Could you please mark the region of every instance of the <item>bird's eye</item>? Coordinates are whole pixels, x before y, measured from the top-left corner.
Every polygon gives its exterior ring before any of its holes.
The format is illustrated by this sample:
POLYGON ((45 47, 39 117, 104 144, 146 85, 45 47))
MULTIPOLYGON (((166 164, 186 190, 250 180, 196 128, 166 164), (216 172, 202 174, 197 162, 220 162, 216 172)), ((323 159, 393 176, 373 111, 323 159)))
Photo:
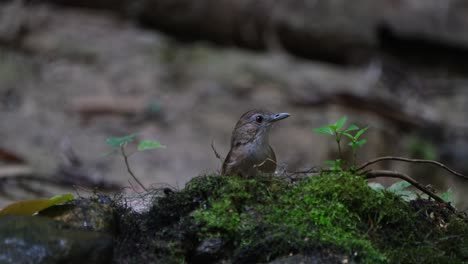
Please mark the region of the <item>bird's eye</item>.
POLYGON ((262 123, 263 119, 263 117, 261 116, 257 116, 256 118, 256 122, 261 123, 262 123))

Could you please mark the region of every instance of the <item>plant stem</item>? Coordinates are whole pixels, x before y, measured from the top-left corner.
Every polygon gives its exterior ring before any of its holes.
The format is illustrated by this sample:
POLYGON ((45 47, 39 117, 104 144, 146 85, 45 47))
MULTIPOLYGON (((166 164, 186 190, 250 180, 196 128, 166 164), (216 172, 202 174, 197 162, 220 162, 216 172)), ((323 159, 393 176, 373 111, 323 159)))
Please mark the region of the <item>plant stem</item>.
POLYGON ((125 144, 123 144, 120 146, 122 155, 124 157, 124 161, 128 172, 140 186, 143 190, 147 192, 148 191, 145 187, 138 179, 134 174, 131 169, 128 160, 128 156, 125 151, 125 144))
POLYGON ((353 168, 357 168, 356 167, 357 153, 356 148, 353 147, 353 168))
POLYGON ((341 148, 340 143, 341 139, 337 134, 336 139, 336 141, 338 146, 339 158, 342 159, 341 148))

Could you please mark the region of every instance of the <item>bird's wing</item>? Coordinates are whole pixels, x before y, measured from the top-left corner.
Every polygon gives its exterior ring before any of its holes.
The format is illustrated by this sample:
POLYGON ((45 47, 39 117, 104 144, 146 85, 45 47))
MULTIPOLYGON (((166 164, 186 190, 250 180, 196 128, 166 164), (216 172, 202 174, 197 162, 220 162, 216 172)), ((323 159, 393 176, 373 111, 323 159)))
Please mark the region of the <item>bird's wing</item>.
POLYGON ((226 157, 226 158, 223 163, 222 170, 222 175, 230 175, 240 173, 234 169, 239 168, 241 167, 241 163, 245 158, 245 154, 241 151, 236 151, 236 149, 231 149, 226 157))
POLYGON ((258 170, 262 171, 260 172, 270 173, 274 173, 276 169, 276 156, 271 146, 267 146, 269 147, 269 151, 267 155, 267 158, 264 160, 259 164, 257 164, 258 170))
POLYGON ((269 145, 269 151, 270 149, 269 153, 270 159, 271 159, 276 162, 276 156, 274 151, 272 147, 269 145))

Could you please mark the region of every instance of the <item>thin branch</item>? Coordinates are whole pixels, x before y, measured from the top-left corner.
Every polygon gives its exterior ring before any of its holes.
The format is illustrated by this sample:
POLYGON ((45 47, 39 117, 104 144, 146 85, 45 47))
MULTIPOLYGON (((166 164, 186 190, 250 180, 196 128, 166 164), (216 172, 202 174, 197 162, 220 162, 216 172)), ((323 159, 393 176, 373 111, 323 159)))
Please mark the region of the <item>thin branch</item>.
POLYGON ((5 166, 0 166, 0 178, 8 177, 23 176, 27 175, 31 175, 33 174, 33 170, 30 166, 26 165, 7 165, 5 166))
POLYGON ((134 174, 131 169, 128 160, 128 156, 125 151, 125 146, 123 143, 120 147, 123 158, 124 156, 124 161, 128 172, 134 179, 142 188, 143 190, 147 192, 148 191, 145 187, 138 179, 134 174))
POLYGON ((286 173, 295 174, 303 174, 314 173, 318 173, 322 170, 321 169, 320 167, 313 167, 311 168, 302 170, 292 171, 286 171, 286 173))
POLYGON ((253 166, 254 168, 258 168, 262 166, 267 162, 269 161, 270 162, 274 163, 275 167, 277 165, 276 161, 273 160, 269 158, 266 158, 265 160, 258 164, 254 164, 253 166))
POLYGON ((287 178, 291 180, 299 179, 300 178, 295 176, 299 175, 305 175, 302 177, 308 177, 308 174, 319 173, 321 170, 321 168, 317 167, 314 167, 306 169, 293 171, 285 171, 279 176, 287 178))
POLYGON ((432 198, 436 201, 447 205, 447 208, 456 213, 456 209, 440 197, 420 184, 420 183, 413 179, 409 176, 405 174, 394 171, 384 170, 370 170, 364 174, 367 180, 368 179, 380 177, 384 177, 397 178, 404 180, 408 182, 413 186, 418 189, 432 198))
POLYGON ((129 179, 128 182, 130 186, 130 187, 135 193, 139 193, 133 185, 129 179))
POLYGON ((14 182, 25 181, 38 182, 44 184, 48 184, 61 187, 70 187, 70 185, 67 181, 51 179, 43 177, 31 175, 21 175, 17 176, 12 176, 0 177, 0 184, 1 186, 4 182, 11 181, 16 181, 14 182))
POLYGON ((215 148, 214 144, 214 140, 212 140, 211 145, 211 147, 217 159, 218 159, 222 162, 220 163, 223 163, 223 160, 220 155, 215 148))
POLYGON ((356 171, 359 171, 373 164, 381 161, 390 160, 400 161, 414 163, 422 163, 435 165, 442 168, 456 176, 463 178, 468 180, 468 176, 462 174, 451 169, 445 165, 439 162, 431 160, 417 159, 413 159, 401 157, 389 156, 383 156, 385 157, 380 157, 369 161, 365 163, 358 167, 356 171))

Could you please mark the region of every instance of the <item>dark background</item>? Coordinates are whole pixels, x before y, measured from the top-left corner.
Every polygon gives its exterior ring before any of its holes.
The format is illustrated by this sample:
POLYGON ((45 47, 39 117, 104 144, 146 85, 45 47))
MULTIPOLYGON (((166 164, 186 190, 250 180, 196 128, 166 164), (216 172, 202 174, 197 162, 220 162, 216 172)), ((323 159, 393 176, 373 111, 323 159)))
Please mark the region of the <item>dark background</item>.
MULTIPOLYGON (((138 133, 138 139, 153 139, 167 145, 167 149, 135 154, 130 160, 133 171, 146 186, 168 185, 181 187, 194 176, 216 172, 221 167, 210 146, 212 142, 223 157, 227 154, 231 130, 241 114, 253 108, 265 108, 271 111, 291 113, 291 117, 275 125, 270 139, 282 168, 291 171, 323 165, 324 160, 337 158, 336 147, 330 138, 312 133, 312 128, 330 124, 345 114, 353 124, 370 127, 364 137, 369 141, 358 154, 360 163, 378 156, 397 156, 436 159, 461 172, 468 173, 468 126, 465 121, 468 105, 468 5, 466 1, 363 0, 315 1, 194 0, 88 1, 57 0, 53 1, 0 1, 0 147, 2 152, 15 155, 16 162, 4 155, 0 161, 0 207, 9 201, 65 192, 84 194, 99 186, 129 187, 129 178, 121 155, 104 156, 109 150, 105 138, 138 133), (74 189, 63 187, 51 190, 44 182, 18 180, 26 175, 71 181, 74 189), (74 163, 62 157, 73 150, 80 162, 74 163)), ((378 167, 402 171, 443 192, 452 187, 459 209, 467 207, 463 197, 467 184, 434 166, 385 162, 378 167)))

